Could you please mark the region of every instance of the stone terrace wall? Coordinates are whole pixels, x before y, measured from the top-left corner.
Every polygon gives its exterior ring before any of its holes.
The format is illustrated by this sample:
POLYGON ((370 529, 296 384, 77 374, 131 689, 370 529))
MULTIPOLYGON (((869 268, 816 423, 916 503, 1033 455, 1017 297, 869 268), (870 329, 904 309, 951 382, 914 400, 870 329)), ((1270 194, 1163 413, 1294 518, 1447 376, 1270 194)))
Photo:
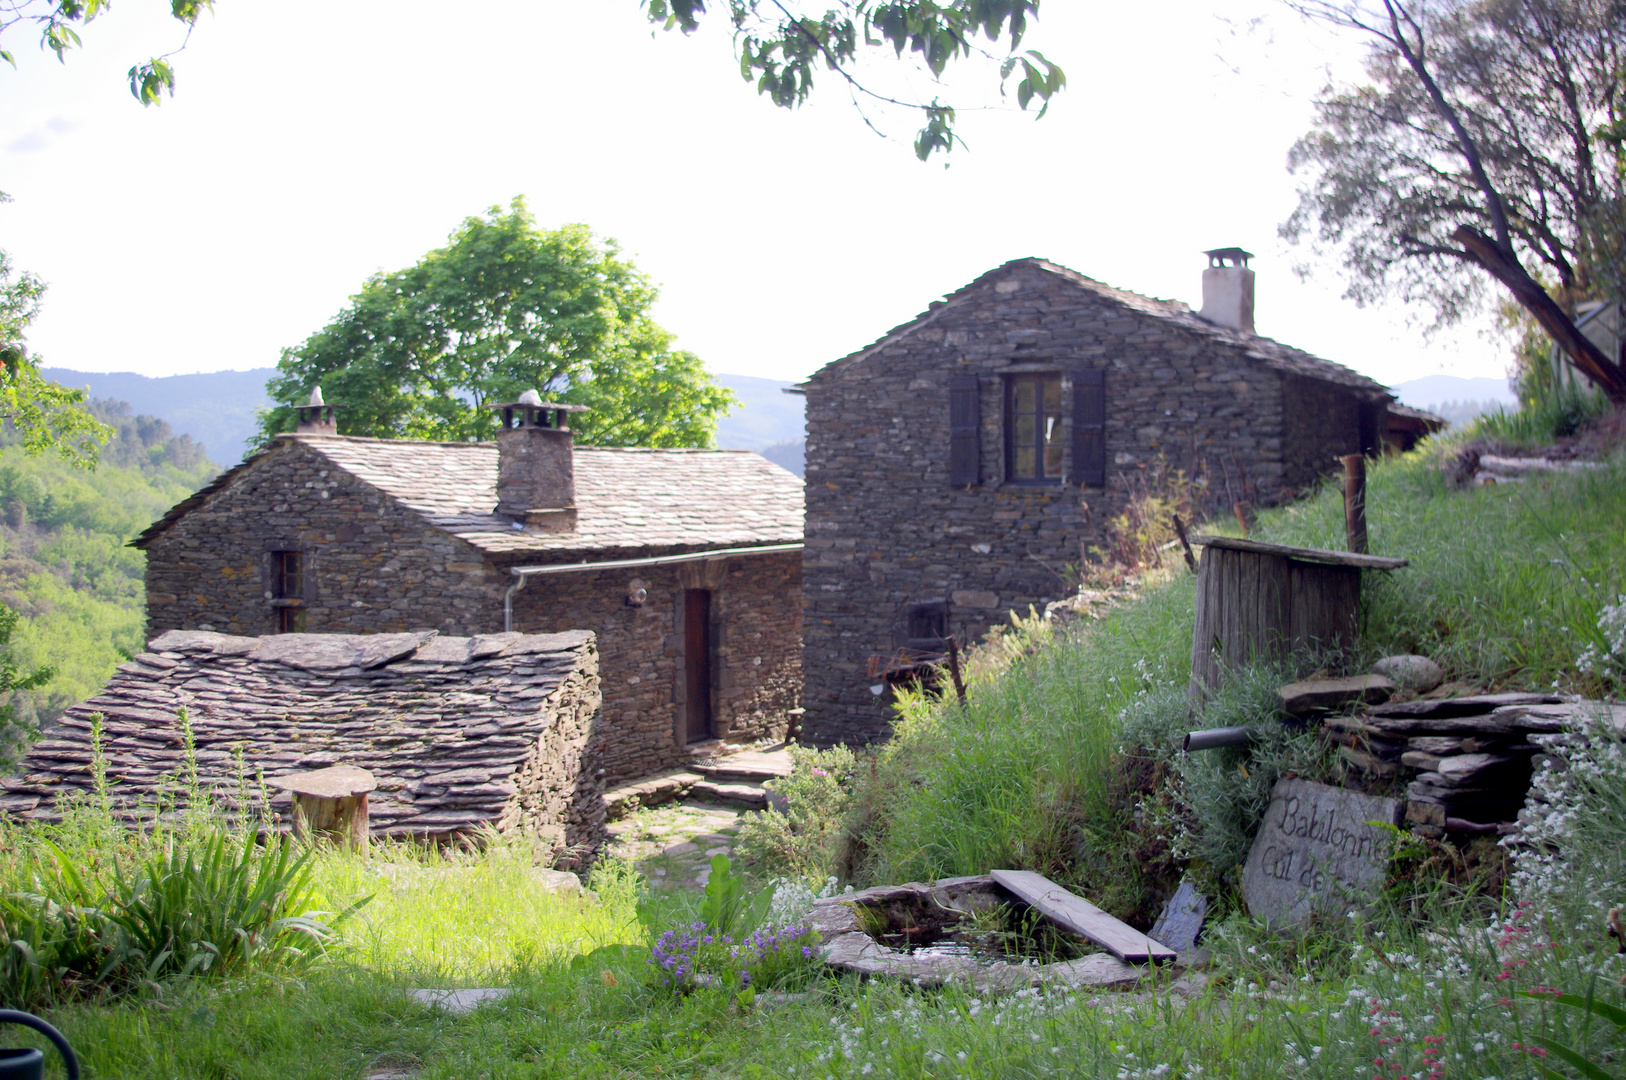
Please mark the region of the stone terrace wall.
POLYGON ((302 549, 308 578, 316 588, 305 607, 307 632, 374 633, 432 628, 448 634, 471 634, 501 630, 501 599, 507 575, 497 573, 474 547, 430 525, 379 490, 341 470, 309 448, 291 440, 280 443, 156 537, 147 546, 146 594, 149 634, 171 629, 203 629, 248 636, 277 632, 277 613, 268 598, 270 549, 302 549))
MULTIPOLYGON (((878 682, 866 661, 895 653, 905 603, 945 598, 951 600, 951 631, 970 641, 1018 611, 1064 596, 1063 571, 1081 560, 1081 547, 1102 543, 1104 525, 1123 505, 1117 477, 1164 456, 1170 465, 1188 468, 1205 459, 1218 484, 1226 468, 1237 488, 1243 472, 1266 502, 1282 489, 1285 466, 1282 377, 1233 348, 1101 299, 1050 273, 1019 265, 938 309, 931 320, 858 361, 817 373, 808 383, 804 645, 806 732, 818 744, 867 741, 885 734, 889 710, 868 688, 878 682), (1003 374, 1106 368, 1106 488, 1003 484, 1003 374), (982 485, 969 490, 949 488, 949 375, 981 375, 982 485)), ((1064 418, 1071 432, 1071 394, 1064 391, 1064 418)))
MULTIPOLYGON (((188 709, 200 777, 219 807, 236 814, 241 770, 272 776, 342 764, 368 769, 379 783, 369 802, 373 835, 431 838, 467 832, 481 825, 530 830, 557 851, 579 857, 606 840, 597 716, 600 702, 598 656, 593 635, 582 631, 545 635, 497 634, 471 638, 439 637, 430 632, 374 635, 287 634, 253 638, 173 630, 153 639, 149 652, 122 666, 101 694, 70 709, 1 787, 0 811, 56 821, 58 796, 91 793, 91 716, 104 715, 108 769, 122 813, 135 818, 175 787, 183 762, 183 735, 176 711, 188 709)), ((270 802, 282 826, 289 824, 288 795, 282 791, 270 802)))
POLYGON ((515 596, 515 627, 528 631, 547 631, 574 623, 596 628, 604 667, 602 744, 597 750, 612 780, 637 778, 681 763, 688 758, 680 708, 685 696, 683 654, 683 589, 706 588, 713 592, 712 630, 714 735, 728 742, 746 742, 784 735, 790 711, 801 704, 801 561, 798 552, 608 571, 539 575, 515 596), (643 606, 630 606, 625 599, 637 587, 648 592, 643 606))

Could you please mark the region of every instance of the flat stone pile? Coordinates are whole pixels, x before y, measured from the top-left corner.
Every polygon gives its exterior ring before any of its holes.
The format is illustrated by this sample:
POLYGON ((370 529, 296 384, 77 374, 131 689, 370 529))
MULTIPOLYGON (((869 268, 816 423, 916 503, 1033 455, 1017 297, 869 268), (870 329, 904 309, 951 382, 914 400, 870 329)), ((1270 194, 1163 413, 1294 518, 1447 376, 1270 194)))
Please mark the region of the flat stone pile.
MULTIPOLYGON (((602 779, 591 753, 601 698, 595 637, 584 630, 542 635, 439 636, 435 631, 370 635, 286 634, 253 638, 173 629, 156 637, 146 651, 122 666, 99 695, 72 707, 0 785, 0 813, 46 821, 59 820, 62 796, 93 797, 92 717, 101 714, 102 748, 115 811, 136 822, 179 798, 189 739, 200 786, 215 807, 230 815, 253 810, 238 804, 244 783, 343 764, 365 769, 378 779, 368 807, 373 837, 441 838, 485 828, 528 828, 560 850, 597 850, 605 840, 602 779)), ((287 825, 289 795, 283 791, 271 799, 271 811, 287 825)))
POLYGON ((1406 819, 1418 834, 1437 837, 1448 833, 1512 833, 1527 796, 1533 771, 1546 750, 1539 738, 1577 729, 1590 717, 1626 723, 1626 707, 1587 701, 1567 701, 1553 694, 1507 693, 1379 704, 1360 714, 1327 717, 1322 723, 1330 738, 1340 744, 1340 755, 1352 766, 1372 776, 1406 782, 1406 819))

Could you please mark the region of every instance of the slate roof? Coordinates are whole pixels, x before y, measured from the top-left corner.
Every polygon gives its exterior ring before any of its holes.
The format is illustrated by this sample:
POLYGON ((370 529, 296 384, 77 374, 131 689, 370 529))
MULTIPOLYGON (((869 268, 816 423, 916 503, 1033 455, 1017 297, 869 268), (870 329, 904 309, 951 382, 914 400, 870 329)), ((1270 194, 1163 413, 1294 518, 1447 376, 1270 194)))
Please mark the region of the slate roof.
POLYGON ((805 387, 823 375, 857 363, 880 348, 936 321, 945 311, 989 281, 1020 267, 1036 268, 1066 280, 1094 296, 1134 312, 1172 323, 1183 329, 1239 351, 1244 356, 1280 371, 1345 386, 1375 398, 1391 396, 1387 387, 1344 366, 1262 336, 1246 334, 1213 324, 1201 318, 1189 305, 1179 301, 1157 299, 1110 286, 1071 269, 1038 257, 1008 261, 950 294, 913 319, 892 329, 873 343, 826 365, 801 385, 805 387))
POLYGON ((269 446, 179 504, 131 543, 140 548, 275 447, 294 442, 324 456, 339 468, 386 493, 439 528, 491 553, 568 552, 661 548, 699 549, 802 541, 803 535, 803 484, 801 479, 751 451, 577 447, 574 452, 578 523, 571 533, 531 534, 514 530, 511 519, 495 514, 498 452, 496 444, 382 439, 304 433, 278 435, 269 446))
MULTIPOLYGON (((152 640, 148 652, 121 666, 100 694, 71 708, 0 785, 0 811, 47 820, 57 820, 56 796, 91 792, 91 713, 103 713, 108 769, 119 808, 128 815, 157 800, 181 769, 183 737, 176 709, 187 707, 204 785, 235 805, 239 748, 252 785, 254 769, 270 777, 343 763, 371 770, 379 784, 369 799, 373 835, 441 835, 517 815, 514 776, 536 752, 553 719, 561 683, 596 652, 593 635, 581 630, 548 635, 496 634, 471 638, 439 637, 434 631, 371 635, 287 634, 255 638, 196 631, 169 631, 152 640)), ((289 797, 282 792, 271 803, 284 809, 289 797)))

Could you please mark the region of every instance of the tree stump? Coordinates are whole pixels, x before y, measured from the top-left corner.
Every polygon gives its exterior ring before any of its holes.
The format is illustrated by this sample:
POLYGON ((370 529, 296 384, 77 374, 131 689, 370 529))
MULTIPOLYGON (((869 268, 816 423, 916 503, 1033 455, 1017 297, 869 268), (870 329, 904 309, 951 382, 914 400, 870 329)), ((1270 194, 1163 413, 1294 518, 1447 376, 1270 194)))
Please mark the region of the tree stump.
POLYGON ((353 766, 340 765, 313 771, 291 774, 269 779, 271 784, 291 793, 293 805, 293 829, 296 836, 309 844, 319 837, 366 855, 368 849, 369 829, 368 793, 376 789, 376 781, 369 771, 353 766))
POLYGON ((1256 542, 1237 538, 1193 536, 1191 541, 1204 547, 1198 578, 1189 695, 1195 704, 1217 691, 1226 670, 1253 661, 1280 660, 1300 650, 1341 651, 1355 644, 1362 569, 1396 569, 1407 565, 1409 560, 1256 542))

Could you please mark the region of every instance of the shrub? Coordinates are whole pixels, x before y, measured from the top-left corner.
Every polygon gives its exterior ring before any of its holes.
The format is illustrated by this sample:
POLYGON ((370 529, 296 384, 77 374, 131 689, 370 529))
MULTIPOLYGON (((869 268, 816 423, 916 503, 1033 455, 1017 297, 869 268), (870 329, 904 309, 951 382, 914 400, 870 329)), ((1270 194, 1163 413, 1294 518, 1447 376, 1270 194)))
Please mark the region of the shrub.
POLYGON ((856 760, 852 751, 843 746, 825 752, 802 747, 789 748, 794 765, 792 775, 769 783, 770 791, 784 800, 784 810, 771 809, 744 814, 735 847, 740 857, 767 874, 823 878, 834 863, 853 785, 856 760))

